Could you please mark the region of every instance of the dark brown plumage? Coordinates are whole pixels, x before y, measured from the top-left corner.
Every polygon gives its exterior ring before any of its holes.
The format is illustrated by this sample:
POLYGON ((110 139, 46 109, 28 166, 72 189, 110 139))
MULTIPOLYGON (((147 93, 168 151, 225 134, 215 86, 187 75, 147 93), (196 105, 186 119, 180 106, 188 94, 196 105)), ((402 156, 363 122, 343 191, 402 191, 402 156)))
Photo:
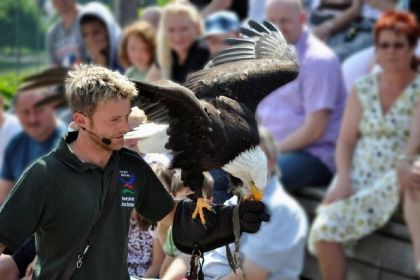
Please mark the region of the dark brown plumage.
POLYGON ((173 152, 172 168, 182 168, 182 181, 193 190, 198 190, 202 185, 202 172, 216 168, 220 168, 232 161, 240 154, 259 145, 258 130, 254 115, 257 105, 264 97, 277 88, 295 79, 298 73, 297 59, 293 47, 288 45, 281 34, 271 23, 264 22, 263 26, 250 20, 249 27, 241 32, 252 37, 243 39, 229 40, 233 47, 221 52, 210 61, 205 69, 190 75, 183 86, 169 81, 161 81, 153 83, 135 82, 139 93, 132 103, 145 111, 149 121, 169 124, 168 132, 169 140, 165 147, 173 152))

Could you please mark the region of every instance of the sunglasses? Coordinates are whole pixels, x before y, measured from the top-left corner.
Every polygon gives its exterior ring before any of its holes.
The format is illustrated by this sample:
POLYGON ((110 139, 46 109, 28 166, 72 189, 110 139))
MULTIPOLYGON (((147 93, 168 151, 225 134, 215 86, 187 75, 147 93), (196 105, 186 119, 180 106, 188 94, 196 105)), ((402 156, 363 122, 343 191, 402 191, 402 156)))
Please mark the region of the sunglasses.
POLYGON ((390 42, 383 42, 378 44, 379 49, 385 50, 391 48, 396 49, 394 50, 399 50, 405 48, 407 44, 402 42, 388 43, 390 42))

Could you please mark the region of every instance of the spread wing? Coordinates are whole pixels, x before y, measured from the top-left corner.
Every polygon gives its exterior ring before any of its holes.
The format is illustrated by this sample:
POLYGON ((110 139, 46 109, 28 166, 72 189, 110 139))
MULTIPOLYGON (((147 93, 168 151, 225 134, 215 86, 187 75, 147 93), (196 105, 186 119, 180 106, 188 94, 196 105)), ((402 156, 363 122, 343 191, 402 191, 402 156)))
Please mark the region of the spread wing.
POLYGON ((175 155, 175 163, 177 158, 182 158, 182 153, 190 153, 194 151, 194 146, 206 144, 208 134, 211 130, 211 122, 204 108, 192 91, 180 85, 170 81, 159 81, 152 83, 133 81, 135 83, 139 93, 132 101, 132 106, 137 106, 144 111, 149 121, 157 123, 168 124, 169 126, 166 132, 169 136, 169 140, 166 144, 165 148, 173 151, 175 155))
POLYGON ((186 87, 193 91, 199 99, 208 98, 223 95, 245 104, 251 111, 255 112, 258 103, 267 95, 277 88, 295 79, 298 74, 298 66, 297 57, 294 48, 288 45, 280 31, 273 25, 268 22, 259 24, 251 20, 249 23, 249 28, 242 28, 241 33, 249 37, 238 39, 228 39, 227 43, 231 44, 232 47, 221 52, 210 61, 204 70, 199 71, 190 75, 184 85, 186 87))

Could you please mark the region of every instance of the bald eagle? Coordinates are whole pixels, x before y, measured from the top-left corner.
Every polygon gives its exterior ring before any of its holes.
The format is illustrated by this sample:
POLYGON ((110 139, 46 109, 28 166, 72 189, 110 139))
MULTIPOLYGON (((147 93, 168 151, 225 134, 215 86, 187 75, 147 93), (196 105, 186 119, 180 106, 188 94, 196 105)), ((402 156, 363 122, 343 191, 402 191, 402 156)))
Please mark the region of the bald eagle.
MULTIPOLYGON (((211 208, 202 198, 203 172, 211 169, 222 168, 235 177, 240 179, 250 191, 254 199, 259 200, 263 197, 261 190, 267 183, 267 167, 266 158, 259 146, 259 137, 257 124, 254 115, 258 103, 273 90, 295 79, 298 74, 298 64, 294 48, 288 45, 279 30, 269 22, 259 23, 249 21, 249 28, 241 28, 241 33, 248 37, 227 40, 231 47, 221 52, 212 59, 204 69, 190 75, 184 84, 180 85, 170 81, 159 81, 151 83, 134 81, 139 93, 131 104, 143 110, 151 122, 167 125, 166 133, 160 135, 155 143, 165 143, 161 151, 168 150, 173 153, 171 168, 181 168, 183 183, 191 188, 198 199, 196 212, 192 215, 194 219, 198 213, 203 224, 206 224, 202 208, 211 208)), ((142 152, 148 152, 148 147, 142 146, 142 152)), ((156 153, 156 146, 152 149, 156 153)))

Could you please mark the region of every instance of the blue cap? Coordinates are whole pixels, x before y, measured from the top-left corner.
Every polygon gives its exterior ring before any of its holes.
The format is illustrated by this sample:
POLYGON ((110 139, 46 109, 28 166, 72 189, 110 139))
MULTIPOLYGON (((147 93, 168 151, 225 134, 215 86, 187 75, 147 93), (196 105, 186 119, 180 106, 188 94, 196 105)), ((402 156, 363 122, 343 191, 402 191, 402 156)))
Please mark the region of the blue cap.
POLYGON ((212 14, 205 18, 205 32, 204 37, 221 34, 232 31, 238 31, 240 26, 240 22, 238 17, 235 13, 227 11, 219 11, 212 14))

